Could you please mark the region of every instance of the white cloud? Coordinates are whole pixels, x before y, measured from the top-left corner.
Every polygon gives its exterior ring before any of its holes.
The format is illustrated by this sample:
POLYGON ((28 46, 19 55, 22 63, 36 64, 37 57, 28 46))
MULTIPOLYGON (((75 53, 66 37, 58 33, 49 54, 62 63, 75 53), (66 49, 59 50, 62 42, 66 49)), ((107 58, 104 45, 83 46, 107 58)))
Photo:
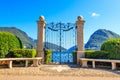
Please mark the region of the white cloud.
POLYGON ((94 12, 91 14, 92 17, 96 17, 101 15, 99 14, 94 12))

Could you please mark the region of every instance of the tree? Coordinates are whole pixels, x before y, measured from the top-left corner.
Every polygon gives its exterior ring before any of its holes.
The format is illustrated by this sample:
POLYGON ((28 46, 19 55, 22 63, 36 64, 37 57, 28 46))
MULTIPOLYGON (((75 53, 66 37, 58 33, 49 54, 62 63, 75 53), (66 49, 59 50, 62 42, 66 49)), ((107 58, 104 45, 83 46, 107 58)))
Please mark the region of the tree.
POLYGON ((19 49, 23 48, 23 44, 19 38, 13 34, 8 32, 0 32, 0 57, 4 58, 5 56, 6 55, 11 51, 15 49, 19 49))
POLYGON ((106 41, 102 44, 101 49, 102 50, 109 52, 109 58, 112 59, 120 59, 120 38, 116 38, 118 39, 111 39, 106 41))

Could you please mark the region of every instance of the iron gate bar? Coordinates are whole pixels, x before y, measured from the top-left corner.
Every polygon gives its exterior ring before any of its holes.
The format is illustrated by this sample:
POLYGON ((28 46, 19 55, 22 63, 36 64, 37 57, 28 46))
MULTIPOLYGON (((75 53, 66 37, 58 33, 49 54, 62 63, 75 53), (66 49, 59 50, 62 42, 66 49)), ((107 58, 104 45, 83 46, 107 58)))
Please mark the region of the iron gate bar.
MULTIPOLYGON (((73 24, 67 23, 67 25, 65 25, 65 24, 60 22, 56 24, 53 23, 53 22, 50 24, 51 26, 48 25, 46 29, 48 29, 52 31, 56 31, 55 32, 59 31, 59 46, 60 58, 59 56, 60 60, 60 64, 62 62, 61 59, 62 55, 61 57, 63 51, 62 50, 62 31, 65 32, 69 31, 73 29, 74 30, 75 29, 76 30, 75 26, 71 25, 73 24)), ((70 53, 68 53, 68 61, 69 63, 69 59, 70 55, 69 57, 70 53)), ((76 39, 76 36, 72 36, 75 37, 75 41, 76 39)), ((46 45, 48 44, 45 44, 45 47, 47 47, 46 45)), ((47 40, 46 37, 45 40, 47 40)), ((63 44, 65 45, 64 42, 63 44)), ((50 33, 49 35, 51 35, 50 33)), ((45 33, 46 35, 46 32, 45 33)), ((76 33, 76 32, 75 31, 75 33, 76 33)), ((64 34, 64 36, 65 36, 65 35, 64 34)), ((65 41, 66 41, 66 40, 65 39, 65 41)), ((48 42, 49 42, 49 41, 48 40, 48 42)), ((75 42, 75 43, 76 43, 77 42, 75 42)), ((73 42, 73 44, 74 44, 74 43, 73 42)), ((50 47, 48 47, 48 48, 49 48, 50 47)), ((52 55, 52 57, 53 57, 53 56, 52 55)), ((53 58, 52 59, 53 61, 53 58)))

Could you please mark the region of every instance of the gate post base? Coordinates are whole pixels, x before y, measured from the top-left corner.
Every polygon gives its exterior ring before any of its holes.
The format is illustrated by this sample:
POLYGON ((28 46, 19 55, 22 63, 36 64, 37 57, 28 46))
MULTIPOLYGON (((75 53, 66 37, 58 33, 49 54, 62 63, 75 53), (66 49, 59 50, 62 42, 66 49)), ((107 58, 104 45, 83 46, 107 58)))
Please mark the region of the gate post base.
POLYGON ((79 59, 81 58, 85 58, 85 52, 83 51, 77 51, 77 64, 80 64, 81 66, 81 63, 79 59))
POLYGON ((42 62, 41 59, 39 63, 39 60, 38 63, 42 64, 41 63, 44 64, 44 51, 38 51, 37 54, 36 58, 37 57, 42 57, 42 62))

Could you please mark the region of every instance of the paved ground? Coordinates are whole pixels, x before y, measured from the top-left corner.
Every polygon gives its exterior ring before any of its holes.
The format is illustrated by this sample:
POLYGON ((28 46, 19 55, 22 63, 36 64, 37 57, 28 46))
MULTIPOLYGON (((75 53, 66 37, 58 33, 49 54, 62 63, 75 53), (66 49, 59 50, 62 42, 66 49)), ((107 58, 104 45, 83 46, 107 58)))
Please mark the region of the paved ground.
POLYGON ((86 76, 88 77, 79 76, 81 77, 75 76, 27 76, 29 75, 25 76, 24 75, 20 76, 15 76, 9 75, 11 76, 3 75, 5 76, 0 76, 0 80, 120 80, 120 78, 118 77, 92 77, 86 76))
POLYGON ((0 68, 0 80, 24 80, 22 79, 29 80, 63 80, 61 79, 66 80, 89 80, 87 79, 92 80, 104 80, 102 79, 107 80, 120 80, 120 70, 113 71, 110 69, 98 69, 84 68, 80 68, 80 66, 72 65, 42 65, 38 67, 26 67, 28 68, 22 67, 13 67, 12 69, 4 68, 0 68))

